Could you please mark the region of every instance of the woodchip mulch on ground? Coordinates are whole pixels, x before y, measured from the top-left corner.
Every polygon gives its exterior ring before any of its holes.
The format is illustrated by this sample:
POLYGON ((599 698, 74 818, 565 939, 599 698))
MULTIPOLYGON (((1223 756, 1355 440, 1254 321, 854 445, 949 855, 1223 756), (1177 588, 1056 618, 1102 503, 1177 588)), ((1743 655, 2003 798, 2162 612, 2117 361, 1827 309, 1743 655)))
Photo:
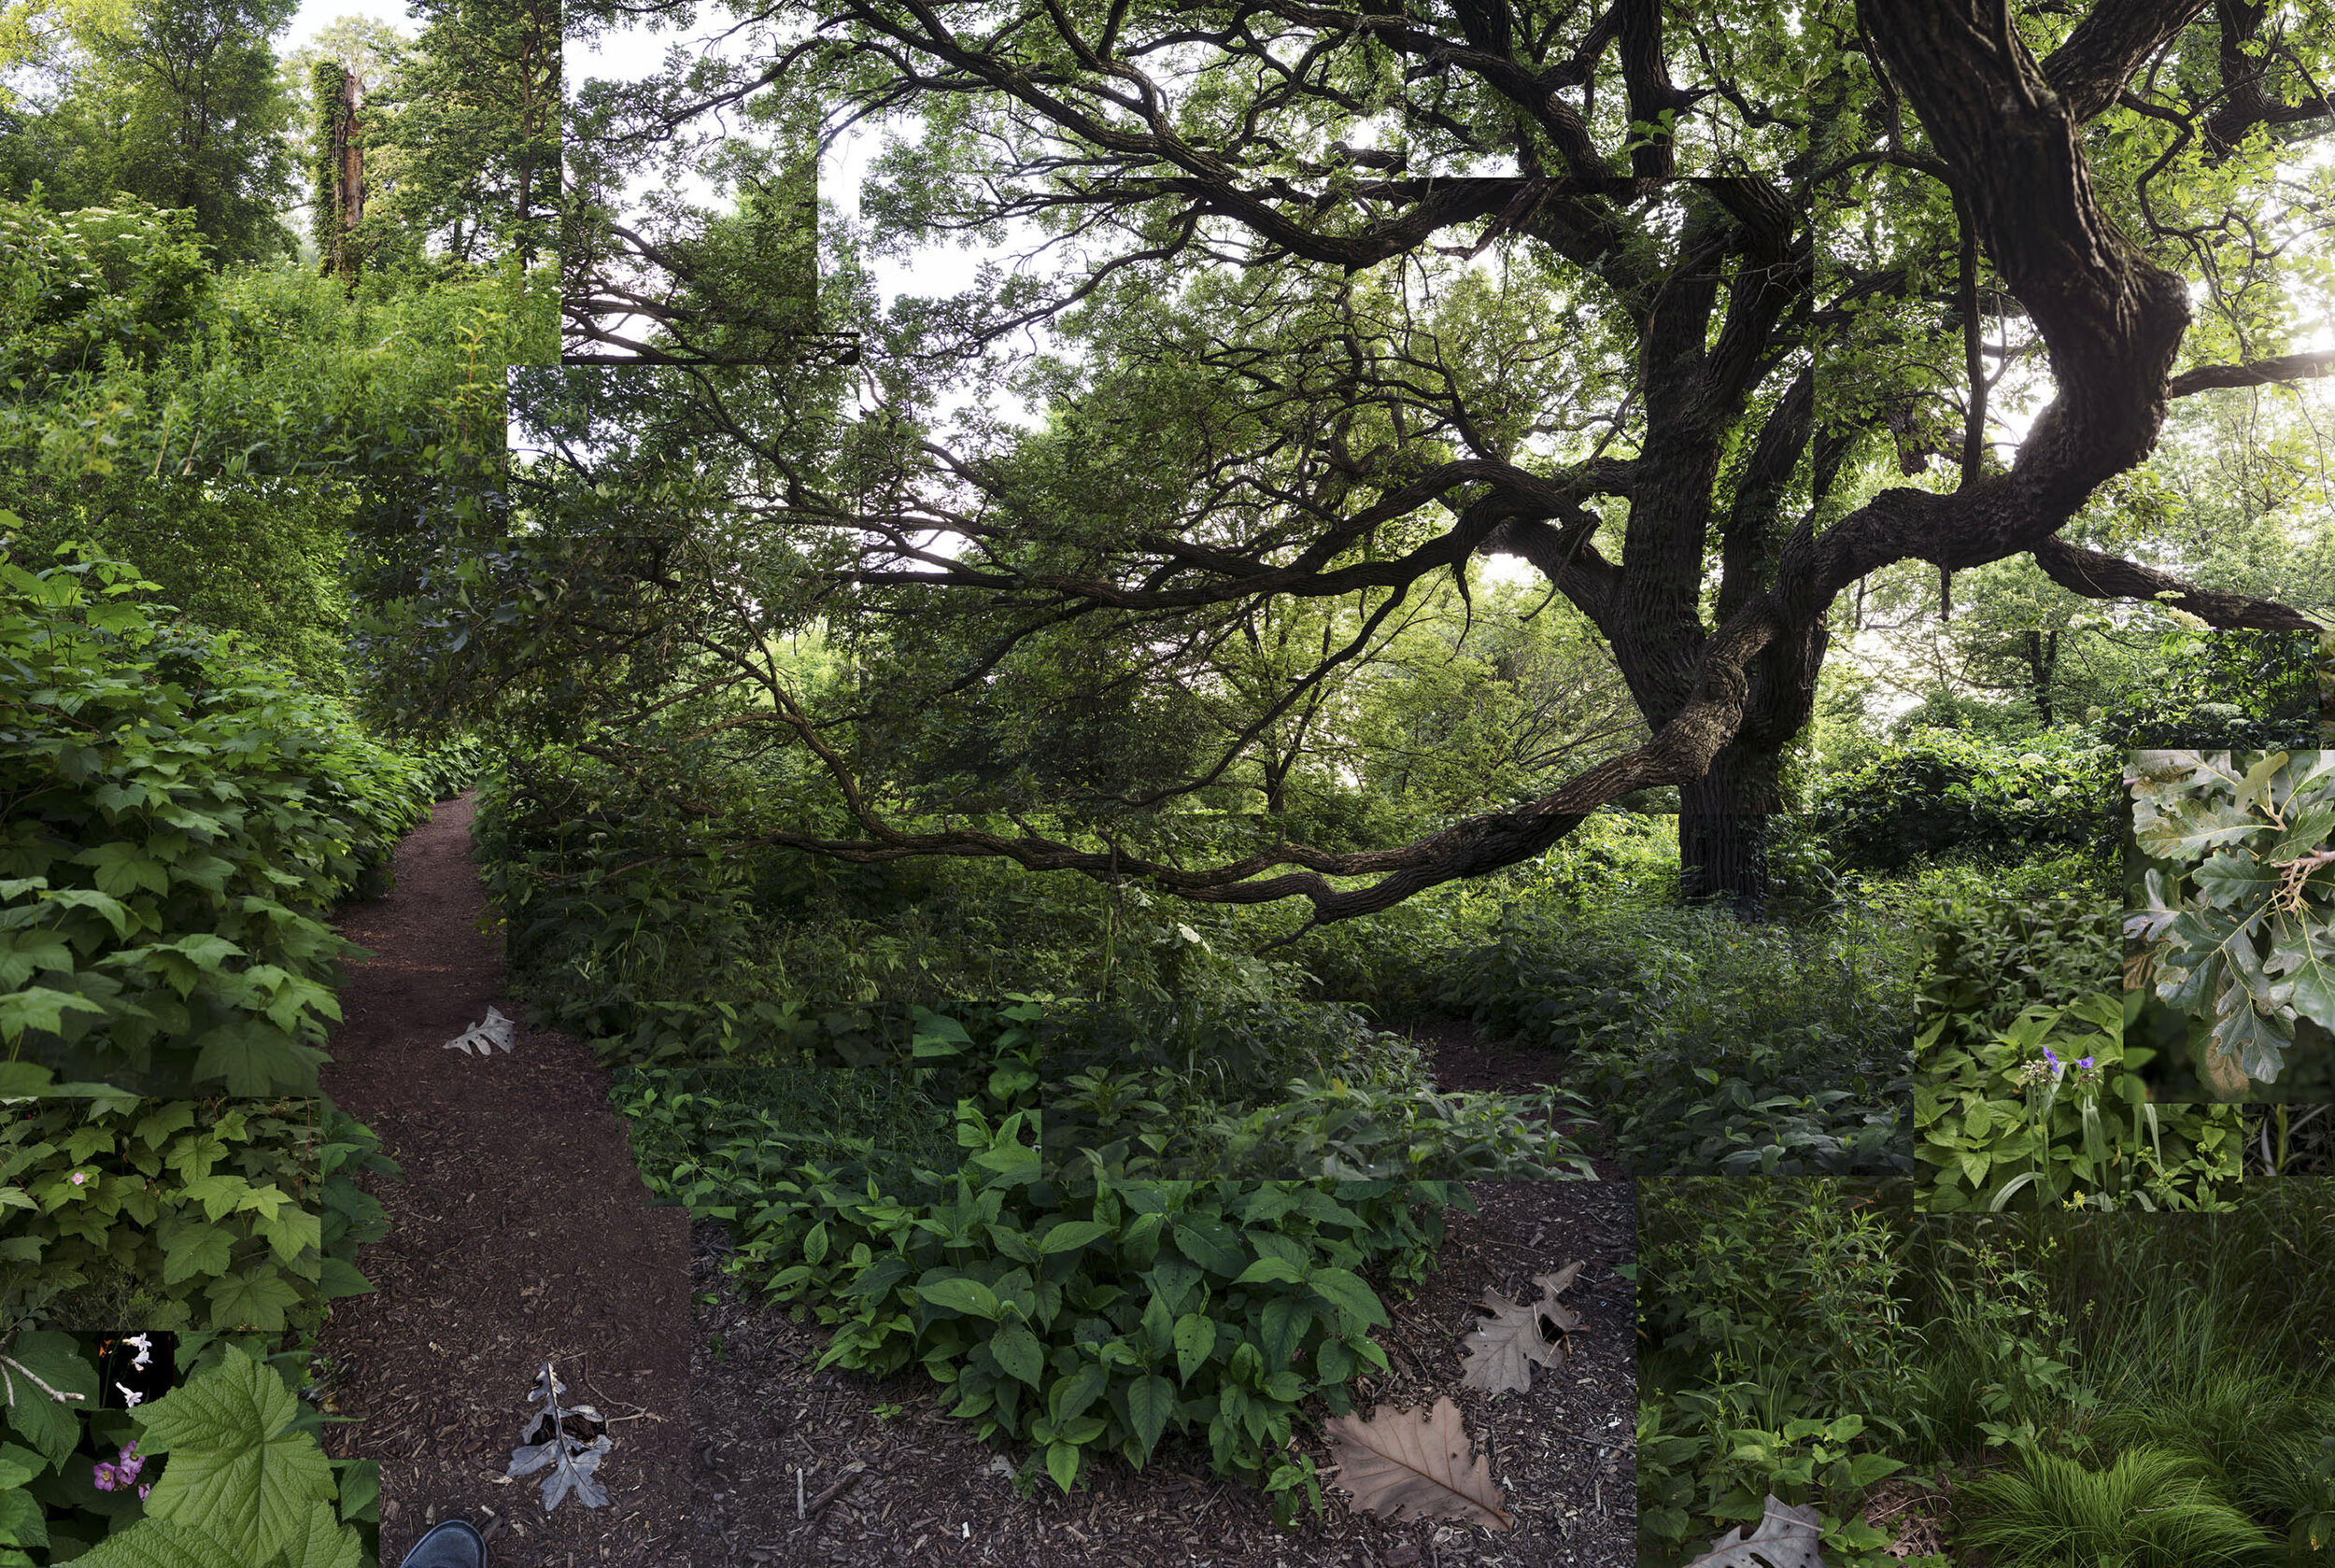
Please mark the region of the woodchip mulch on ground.
POLYGON ((650 1208, 603 1072, 582 1043, 559 1035, 520 1029, 514 1052, 482 1059, 443 1047, 503 998, 499 945, 479 930, 484 898, 467 852, 471 802, 446 802, 398 848, 393 892, 341 912, 339 929, 378 955, 349 969, 324 1092, 379 1134, 404 1180, 373 1184, 395 1227, 359 1259, 377 1293, 339 1302, 322 1336, 328 1410, 353 1420, 327 1429, 333 1453, 381 1461, 383 1562, 391 1568, 431 1522, 460 1515, 488 1532, 494 1568, 676 1568, 687 1509, 688 1231, 681 1210, 650 1208), (573 1401, 596 1406, 615 1443, 600 1467, 609 1504, 588 1511, 571 1497, 546 1517, 534 1479, 505 1479, 536 1370, 550 1357, 573 1401))
MULTIPOLYGON (((1011 1480, 1024 1449, 976 1443, 968 1423, 946 1417, 944 1391, 919 1369, 881 1380, 814 1366, 828 1332, 754 1303, 722 1269, 729 1244, 721 1225, 698 1226, 693 1282, 699 1303, 691 1377, 692 1561, 700 1568, 811 1564, 1151 1568, 1615 1568, 1634 1562, 1634 1290, 1614 1268, 1634 1256, 1634 1196, 1626 1182, 1472 1183, 1479 1215, 1454 1211, 1436 1272, 1411 1299, 1382 1290, 1394 1323, 1376 1336, 1391 1359, 1388 1375, 1361 1382, 1359 1404, 1425 1407, 1445 1394, 1456 1399, 1477 1451, 1488 1453, 1518 1528, 1508 1533, 1434 1520, 1392 1522, 1349 1511, 1342 1493, 1329 1491, 1327 1517, 1279 1531, 1260 1493, 1209 1476, 1204 1448, 1168 1444, 1143 1473, 1110 1460, 1067 1498, 1048 1481, 1025 1499, 1011 1480), (1564 1297, 1586 1320, 1572 1359, 1535 1376, 1529 1393, 1490 1396, 1459 1389, 1465 1336, 1481 1318, 1471 1304, 1488 1287, 1522 1298, 1531 1278, 1578 1259, 1588 1265, 1564 1297)), ((1312 1401, 1301 1441, 1324 1469, 1331 1462, 1312 1401)))

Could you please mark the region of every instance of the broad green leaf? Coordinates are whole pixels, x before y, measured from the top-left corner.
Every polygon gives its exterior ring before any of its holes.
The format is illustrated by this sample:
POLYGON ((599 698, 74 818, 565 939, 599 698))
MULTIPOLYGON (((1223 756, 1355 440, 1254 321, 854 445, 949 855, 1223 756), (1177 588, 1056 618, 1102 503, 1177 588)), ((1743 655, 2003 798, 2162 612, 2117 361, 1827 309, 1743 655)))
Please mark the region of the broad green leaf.
POLYGON ((299 1303, 299 1291, 271 1266, 262 1264, 217 1279, 205 1293, 211 1307, 211 1326, 216 1329, 256 1329, 276 1334, 286 1329, 286 1310, 299 1303))
POLYGON ((1217 1335, 1217 1326, 1213 1320, 1197 1313, 1186 1313, 1177 1320, 1174 1334, 1174 1346, 1178 1360, 1180 1381, 1188 1382, 1196 1370, 1207 1363, 1213 1349, 1217 1335))
POLYGON ((1037 1250, 1040 1254, 1051 1255, 1077 1250, 1111 1234, 1111 1228, 1093 1221, 1069 1221, 1056 1225, 1037 1240, 1037 1250))
POLYGON ((1326 1267, 1315 1269, 1308 1281, 1309 1289, 1333 1306, 1350 1325, 1385 1326, 1390 1321, 1379 1297, 1360 1276, 1342 1268, 1326 1267))
POLYGON ((97 1544, 92 1550, 74 1560, 78 1568, 249 1568, 256 1560, 239 1556, 233 1547, 205 1532, 170 1521, 149 1517, 97 1544))
POLYGON ((94 1407, 99 1391, 96 1372, 70 1335, 51 1331, 22 1331, 0 1350, 0 1398, 6 1398, 7 1423, 52 1466, 62 1466, 77 1446, 81 1429, 78 1413, 94 1407))
POLYGON ((1048 1473, 1066 1495, 1071 1489, 1081 1467, 1081 1450, 1074 1443, 1055 1442, 1048 1447, 1046 1462, 1048 1473))
POLYGON ((1146 1461, 1155 1448, 1173 1412, 1176 1401, 1173 1385, 1162 1376, 1147 1375, 1129 1384, 1126 1391, 1128 1421, 1146 1461))
POLYGON ((1030 1329, 1021 1323, 1010 1322, 999 1327, 989 1338, 989 1349, 1001 1369, 1034 1390, 1040 1386, 1044 1371, 1044 1355, 1030 1329))
POLYGON ((299 1404, 273 1368, 229 1346, 220 1361, 136 1413, 148 1451, 167 1453, 168 1460, 147 1504, 149 1517, 211 1534, 232 1549, 240 1564, 262 1564, 307 1530, 313 1504, 329 1502, 333 1490, 330 1463, 313 1435, 293 1429, 299 1404))
POLYGON ((1263 1283, 1295 1283, 1301 1278, 1300 1271, 1284 1259, 1277 1257, 1260 1258, 1250 1265, 1232 1282, 1237 1285, 1263 1283))
POLYGON ((961 1278, 952 1278, 913 1286, 918 1294, 935 1305, 992 1321, 998 1320, 1000 1310, 998 1298, 989 1287, 977 1280, 961 1278))
POLYGON ((360 1568, 363 1555, 363 1538, 354 1527, 343 1525, 330 1503, 312 1503, 285 1549, 287 1568, 360 1568))
POLYGON ((217 1224, 189 1222, 170 1232, 164 1249, 163 1284, 169 1287, 193 1277, 215 1278, 227 1272, 232 1259, 233 1236, 227 1229, 217 1224))

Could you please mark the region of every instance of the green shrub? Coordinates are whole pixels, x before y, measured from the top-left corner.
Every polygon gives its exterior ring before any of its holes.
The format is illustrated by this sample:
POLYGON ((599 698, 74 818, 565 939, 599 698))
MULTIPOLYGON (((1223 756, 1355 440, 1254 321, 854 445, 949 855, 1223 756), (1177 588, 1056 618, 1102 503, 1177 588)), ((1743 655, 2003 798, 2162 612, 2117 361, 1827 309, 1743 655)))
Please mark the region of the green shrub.
POLYGON ((427 796, 411 763, 367 737, 340 707, 238 654, 232 642, 168 622, 128 565, 85 558, 35 573, 0 560, 0 791, 10 806, 0 834, 0 1040, 10 1052, 71 1077, 181 1095, 219 1084, 236 1095, 313 1091, 329 1021, 338 1018, 333 961, 359 954, 322 922, 334 900, 376 888, 396 838, 426 810, 427 796))
POLYGON ((2080 737, 2043 734, 2019 746, 1986 742, 1955 730, 1927 730, 1876 750, 1854 767, 1822 780, 1809 807, 1810 826, 1847 867, 1873 872, 1899 872, 1925 857, 1971 856, 1988 861, 2017 860, 2061 847, 2099 851, 2116 837, 2119 752, 2080 737))
POLYGON ((2102 1207, 2126 1200, 2150 1208, 2216 1207, 2226 1202, 2220 1185, 2238 1179, 2243 1124, 2234 1109, 2151 1103, 2142 1072, 2156 1052, 2126 1039, 2137 996, 2118 990, 2120 951, 2113 903, 2083 893, 2035 897, 1997 890, 1938 899, 1926 910, 1931 938, 1917 986, 1915 1133, 1924 1171, 1921 1204, 1934 1209, 2052 1208, 2079 1198, 2102 1207))
MULTIPOLYGON (((621 1104, 634 1123, 672 1123, 649 1138, 689 1149, 681 1164, 644 1168, 651 1189, 733 1224, 732 1269, 834 1329, 821 1363, 884 1376, 918 1363, 953 1391, 953 1413, 974 1422, 977 1434, 1029 1442, 1034 1458, 1064 1490, 1103 1452, 1144 1465, 1170 1433, 1204 1438, 1217 1473, 1267 1485, 1285 1522, 1304 1491, 1320 1503, 1310 1461, 1285 1456, 1298 1403, 1318 1391, 1335 1412, 1348 1408, 1347 1383, 1362 1369, 1386 1366, 1368 1331, 1388 1321, 1366 1269, 1401 1280, 1422 1278, 1441 1236, 1441 1208, 1466 1200, 1464 1189, 1435 1182, 1172 1182, 1126 1179, 1092 1160, 1046 1167, 1032 1111, 1015 1109, 995 1122, 969 1097, 954 1111, 961 1164, 900 1171, 897 1151, 838 1136, 837 1159, 800 1161, 781 1173, 749 1119, 706 1119, 703 1105, 639 1094, 621 1104)), ((1013 1074, 997 1082, 1007 1099, 1034 1090, 1013 1074)))
POLYGON ((197 1325, 276 1333, 315 1327, 331 1300, 371 1290, 355 1264, 356 1250, 388 1232, 383 1208, 353 1183, 360 1172, 396 1174, 370 1130, 323 1100, 163 1102, 109 1095, 6 1101, 0 1148, 0 1323, 69 1317, 173 1331, 197 1325))
POLYGON ((1908 1058, 1903 1018, 1906 959, 1886 938, 1844 921, 1805 927, 1748 924, 1715 911, 1673 910, 1574 914, 1525 903, 1507 911, 1487 943, 1443 964, 1440 1000, 1471 1015, 1489 1037, 1550 1050, 1550 1073, 1599 1109, 1616 1151, 1639 1171, 1790 1174, 1912 1169, 1903 1106, 1908 1058))
POLYGON ((1856 1517, 1855 1494, 1903 1466, 1882 1449, 1905 1438, 1904 1403, 1919 1379, 1919 1339, 1903 1323, 1903 1238, 1898 1222, 1864 1190, 1827 1179, 1782 1182, 1703 1178, 1651 1180, 1641 1188, 1640 1255, 1641 1332, 1638 1470, 1640 1562, 1669 1564, 1695 1555, 1689 1543, 1760 1518, 1767 1493, 1823 1507, 1828 1561, 1866 1562, 1887 1539, 1856 1517))
POLYGON ((2203 1565, 2267 1564, 2275 1561, 2276 1545, 2263 1530, 2215 1493, 2191 1462, 2145 1446, 2126 1450, 2104 1470, 2094 1470, 2074 1460, 2042 1452, 2028 1453, 2017 1470, 1973 1477, 1957 1493, 1962 1541, 2025 1568, 2200 1568, 2203 1565))

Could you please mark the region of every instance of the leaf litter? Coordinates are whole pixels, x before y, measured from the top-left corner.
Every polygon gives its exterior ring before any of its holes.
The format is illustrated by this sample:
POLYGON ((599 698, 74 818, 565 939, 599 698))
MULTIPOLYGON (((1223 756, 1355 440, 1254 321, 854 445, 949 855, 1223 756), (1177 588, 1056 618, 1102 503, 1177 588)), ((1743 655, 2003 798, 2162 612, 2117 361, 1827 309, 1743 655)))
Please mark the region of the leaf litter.
POLYGON ((567 1387, 555 1377, 551 1362, 545 1361, 529 1395, 530 1402, 544 1401, 544 1408, 533 1413, 522 1431, 519 1447, 514 1449, 506 1476, 519 1479, 550 1466, 541 1487, 546 1514, 572 1493, 589 1509, 602 1506, 609 1501, 604 1488, 595 1476, 600 1462, 613 1446, 599 1410, 588 1405, 559 1406, 559 1396, 567 1387))

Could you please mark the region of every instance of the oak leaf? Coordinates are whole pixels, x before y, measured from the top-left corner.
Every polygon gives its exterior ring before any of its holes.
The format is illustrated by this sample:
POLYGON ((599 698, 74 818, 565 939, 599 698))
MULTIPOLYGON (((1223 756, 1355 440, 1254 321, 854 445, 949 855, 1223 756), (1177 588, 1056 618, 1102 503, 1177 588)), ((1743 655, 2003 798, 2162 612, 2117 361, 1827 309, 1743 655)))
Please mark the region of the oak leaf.
POLYGON ((1456 1405, 1447 1397, 1438 1400, 1429 1413, 1378 1406, 1368 1422, 1350 1414, 1325 1422, 1337 1470, 1336 1485, 1351 1494, 1353 1510, 1396 1519, 1407 1509, 1412 1518, 1437 1517, 1505 1531, 1515 1529, 1484 1456, 1474 1455, 1456 1405))
POLYGON ((1814 1507, 1793 1507, 1770 1493, 1766 1498, 1763 1517, 1755 1531, 1747 1537, 1740 1526, 1715 1539, 1710 1552, 1688 1564, 1686 1568, 1826 1568, 1818 1550, 1822 1515, 1814 1507))
POLYGON ((1578 1262, 1552 1275, 1537 1275, 1532 1281, 1542 1290, 1537 1303, 1512 1302, 1498 1291, 1487 1291, 1479 1305, 1493 1315, 1491 1321, 1479 1323, 1468 1336, 1467 1356, 1461 1385, 1492 1392, 1530 1391, 1530 1365, 1553 1366, 1561 1355, 1569 1354, 1569 1334, 1582 1325, 1578 1315, 1558 1302, 1557 1297, 1578 1276, 1584 1264, 1578 1262), (1552 1341, 1544 1336, 1540 1324, 1544 1319, 1558 1330, 1558 1337, 1552 1341))

